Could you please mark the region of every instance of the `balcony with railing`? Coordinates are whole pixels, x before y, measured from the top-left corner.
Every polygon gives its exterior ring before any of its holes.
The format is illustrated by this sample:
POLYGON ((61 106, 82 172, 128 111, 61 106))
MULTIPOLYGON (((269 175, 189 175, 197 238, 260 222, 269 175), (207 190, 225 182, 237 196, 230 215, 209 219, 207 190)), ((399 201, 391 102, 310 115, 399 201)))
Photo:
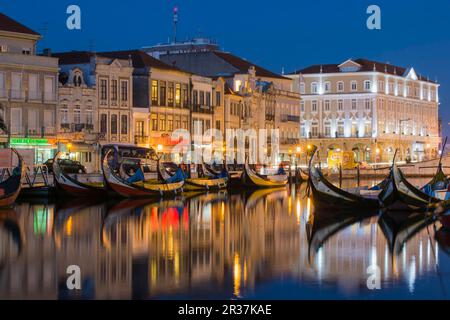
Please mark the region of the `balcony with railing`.
POLYGON ((213 109, 209 106, 199 105, 201 104, 197 104, 192 106, 192 112, 198 113, 211 114, 213 113, 213 109))
POLYGON ((25 96, 25 94, 24 90, 20 89, 10 89, 10 99, 13 100, 24 100, 25 96))
POLYGON ((282 114, 281 117, 281 121, 284 122, 294 122, 299 123, 300 121, 300 117, 298 116, 290 115, 286 114, 282 114))
POLYGON ((280 144, 283 145, 294 145, 299 143, 300 141, 300 139, 296 138, 281 138, 280 140, 280 144))
POLYGON ((141 145, 148 144, 149 140, 149 136, 141 135, 135 135, 134 138, 134 143, 137 145, 141 145))

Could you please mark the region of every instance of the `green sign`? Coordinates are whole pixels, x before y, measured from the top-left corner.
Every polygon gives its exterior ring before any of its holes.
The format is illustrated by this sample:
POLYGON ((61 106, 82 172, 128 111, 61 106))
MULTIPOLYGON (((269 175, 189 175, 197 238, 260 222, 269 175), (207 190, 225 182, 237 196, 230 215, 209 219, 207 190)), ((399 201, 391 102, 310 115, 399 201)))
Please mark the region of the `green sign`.
POLYGON ((11 138, 10 140, 10 144, 13 145, 26 145, 35 146, 44 145, 48 145, 48 139, 30 138, 11 138))

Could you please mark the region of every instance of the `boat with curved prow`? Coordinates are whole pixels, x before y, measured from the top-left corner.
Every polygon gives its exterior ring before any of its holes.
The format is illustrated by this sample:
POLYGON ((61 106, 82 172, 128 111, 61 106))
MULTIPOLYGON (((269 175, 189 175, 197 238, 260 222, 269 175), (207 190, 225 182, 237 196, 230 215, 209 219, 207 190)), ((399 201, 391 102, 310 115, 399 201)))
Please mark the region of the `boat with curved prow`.
POLYGON ((107 195, 107 191, 103 182, 98 183, 96 182, 82 182, 76 178, 64 172, 60 166, 58 162, 58 157, 60 153, 58 152, 55 156, 53 162, 53 169, 54 181, 58 188, 62 190, 66 193, 78 197, 103 197, 107 195))
POLYGON ((394 162, 393 164, 387 180, 382 190, 379 195, 379 199, 385 209, 395 211, 409 211, 424 210, 438 204, 440 200, 427 194, 411 184, 404 176, 402 172, 394 162))
POLYGON ((241 177, 241 181, 243 185, 248 187, 265 188, 273 188, 284 187, 288 182, 288 177, 286 174, 266 175, 261 175, 255 172, 250 166, 246 160, 244 167, 244 170, 241 177))
POLYGON ((378 190, 370 190, 366 187, 356 188, 345 190, 334 185, 325 178, 320 168, 313 165, 313 161, 314 155, 310 158, 309 171, 309 179, 308 183, 315 207, 322 208, 369 208, 374 209, 379 208, 378 190))
POLYGON ((8 207, 14 204, 16 200, 20 193, 22 185, 21 183, 22 179, 25 175, 25 165, 22 156, 18 153, 16 149, 12 148, 11 151, 15 153, 18 158, 18 165, 13 171, 11 175, 5 180, 0 183, 0 207, 8 207))
POLYGON ((161 197, 167 195, 175 195, 181 193, 184 183, 184 179, 180 181, 172 182, 161 181, 160 179, 154 180, 147 180, 133 183, 129 182, 111 169, 108 163, 108 157, 111 151, 109 149, 102 161, 102 169, 105 180, 112 189, 113 191, 122 196, 127 198, 142 197, 161 197))

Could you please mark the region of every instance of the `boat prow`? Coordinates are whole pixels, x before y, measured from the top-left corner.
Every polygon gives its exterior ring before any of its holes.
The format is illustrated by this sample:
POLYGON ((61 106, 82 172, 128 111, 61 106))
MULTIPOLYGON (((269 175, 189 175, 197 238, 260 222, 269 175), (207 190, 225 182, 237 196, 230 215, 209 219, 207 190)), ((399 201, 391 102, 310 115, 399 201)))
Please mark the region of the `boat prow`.
POLYGON ((122 196, 127 198, 142 197, 161 197, 167 195, 173 195, 181 193, 184 184, 184 180, 176 182, 170 183, 162 181, 144 181, 133 183, 129 182, 113 171, 108 164, 108 157, 111 151, 108 151, 102 162, 102 169, 104 176, 104 178, 113 191, 122 196))
POLYGON ((16 200, 20 193, 22 185, 21 182, 25 174, 25 166, 24 161, 21 155, 17 151, 14 147, 11 151, 17 155, 18 159, 18 165, 13 171, 11 175, 5 180, 0 183, 0 207, 8 207, 14 204, 16 200))
POLYGON ((284 187, 288 182, 288 178, 286 174, 275 175, 271 175, 263 176, 258 174, 253 170, 250 167, 247 161, 244 166, 244 170, 241 177, 241 181, 244 185, 249 187, 264 188, 273 188, 284 187))
POLYGON ((107 195, 107 191, 103 182, 97 183, 81 182, 76 178, 71 176, 63 171, 58 162, 58 157, 60 153, 59 151, 55 156, 53 160, 53 173, 55 182, 58 188, 62 190, 66 193, 78 197, 103 197, 107 195))

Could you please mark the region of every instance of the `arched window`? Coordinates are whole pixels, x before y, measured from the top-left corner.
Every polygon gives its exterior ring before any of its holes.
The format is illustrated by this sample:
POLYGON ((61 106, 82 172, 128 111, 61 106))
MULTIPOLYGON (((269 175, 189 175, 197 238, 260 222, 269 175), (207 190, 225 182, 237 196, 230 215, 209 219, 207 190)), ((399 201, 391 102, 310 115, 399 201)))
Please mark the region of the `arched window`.
POLYGON ((81 72, 77 71, 74 76, 73 81, 73 83, 75 87, 79 87, 81 86, 83 82, 82 80, 82 76, 81 72))

